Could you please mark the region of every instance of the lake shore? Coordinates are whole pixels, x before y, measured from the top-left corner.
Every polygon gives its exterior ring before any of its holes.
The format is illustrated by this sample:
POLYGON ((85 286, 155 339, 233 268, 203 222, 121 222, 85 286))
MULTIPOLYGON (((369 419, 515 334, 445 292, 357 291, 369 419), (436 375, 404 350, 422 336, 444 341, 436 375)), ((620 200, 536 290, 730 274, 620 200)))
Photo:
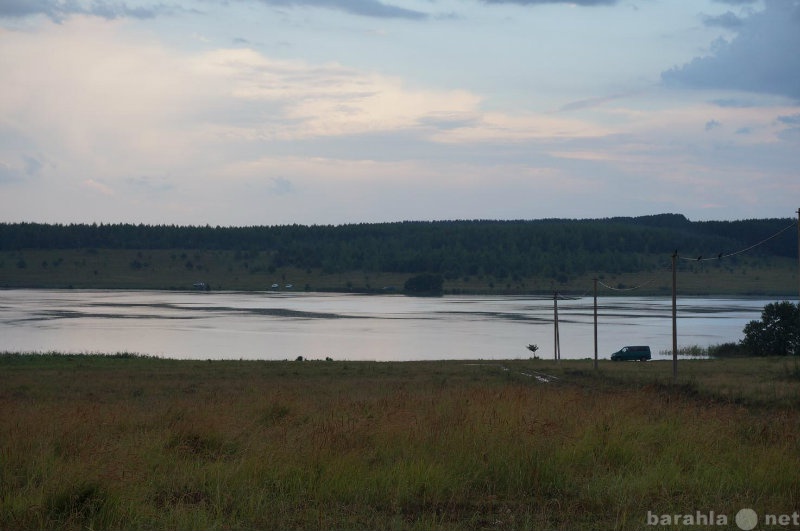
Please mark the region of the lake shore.
MULTIPOLYGON (((413 274, 357 270, 330 273, 321 268, 274 267, 256 260, 244 259, 234 251, 181 250, 66 249, 62 250, 28 249, 16 251, 0 251, 0 288, 117 289, 193 290, 195 284, 202 284, 201 289, 248 291, 264 291, 360 293, 401 293, 406 282, 413 274)), ((525 295, 551 295, 555 291, 567 295, 579 296, 592 292, 594 279, 598 277, 600 294, 610 295, 636 287, 636 294, 643 296, 670 296, 672 287, 671 270, 647 268, 635 273, 591 272, 569 276, 498 277, 479 274, 444 279, 444 294, 525 295)), ((679 293, 689 296, 797 296, 797 260, 773 257, 769 262, 754 260, 736 265, 713 262, 680 262, 678 284, 679 293)))
POLYGON ((643 529, 649 514, 684 514, 702 510, 733 518, 742 507, 753 508, 759 515, 792 512, 800 493, 798 437, 800 433, 798 362, 792 359, 703 360, 681 362, 678 382, 672 382, 670 362, 601 364, 597 373, 589 361, 508 361, 350 362, 181 361, 129 355, 93 356, 0 354, 0 475, 0 527, 20 529, 252 529, 643 529))

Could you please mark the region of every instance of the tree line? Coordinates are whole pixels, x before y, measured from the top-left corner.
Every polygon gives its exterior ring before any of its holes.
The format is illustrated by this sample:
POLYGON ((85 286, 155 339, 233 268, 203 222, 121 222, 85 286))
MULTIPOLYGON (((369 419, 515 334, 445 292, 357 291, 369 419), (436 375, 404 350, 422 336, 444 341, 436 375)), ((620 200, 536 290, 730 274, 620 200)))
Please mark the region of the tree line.
MULTIPOLYGON (((676 249, 682 256, 713 256, 735 252, 768 238, 793 223, 791 218, 694 222, 679 214, 663 214, 649 216, 578 220, 558 219, 498 221, 490 220, 418 221, 338 225, 296 225, 232 227, 114 224, 68 224, 0 223, 0 250, 49 249, 182 249, 228 250, 268 257, 273 267, 319 268, 326 272, 365 271, 440 275, 446 278, 488 275, 499 279, 537 275, 558 279, 595 271, 617 274, 650 270, 664 266, 676 249)), ((728 259, 731 264, 743 259, 796 256, 796 231, 788 230, 747 253, 747 257, 734 256, 728 259)))

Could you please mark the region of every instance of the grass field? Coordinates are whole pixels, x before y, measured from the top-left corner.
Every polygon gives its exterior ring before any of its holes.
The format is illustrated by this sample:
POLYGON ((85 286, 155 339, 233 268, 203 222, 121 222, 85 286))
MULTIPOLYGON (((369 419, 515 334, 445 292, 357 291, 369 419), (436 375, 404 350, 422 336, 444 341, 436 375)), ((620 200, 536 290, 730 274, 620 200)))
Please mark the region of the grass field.
MULTIPOLYGON (((194 250, 153 250, 70 249, 66 250, 36 250, 0 251, 0 288, 50 288, 191 289, 194 282, 205 282, 212 290, 268 290, 274 284, 281 286, 292 284, 294 290, 379 292, 389 288, 401 291, 410 274, 354 271, 339 273, 327 273, 318 268, 301 269, 289 267, 273 268, 268 253, 194 250)), ((797 260, 785 258, 764 259, 756 257, 748 261, 741 259, 736 266, 725 263, 681 263, 678 280, 679 292, 684 295, 795 295, 797 284, 797 260)), ((585 273, 560 283, 548 276, 521 278, 479 276, 445 279, 444 288, 447 293, 485 293, 489 294, 550 293, 556 288, 562 293, 585 294, 591 291, 595 274, 604 283, 615 288, 641 286, 636 295, 670 295, 672 287, 671 271, 662 270, 620 274, 585 273)))
MULTIPOLYGON (((708 513, 726 516, 732 529, 735 512, 747 506, 760 514, 789 514, 800 509, 800 365, 793 359, 681 361, 679 381, 672 383, 670 362, 602 364, 596 373, 590 361, 424 362, 344 362, 182 361, 122 355, 96 356, 4 354, 0 364, 0 529, 697 529, 701 526, 648 526, 648 515, 708 513)), ((760 524, 758 529, 787 528, 760 524)))

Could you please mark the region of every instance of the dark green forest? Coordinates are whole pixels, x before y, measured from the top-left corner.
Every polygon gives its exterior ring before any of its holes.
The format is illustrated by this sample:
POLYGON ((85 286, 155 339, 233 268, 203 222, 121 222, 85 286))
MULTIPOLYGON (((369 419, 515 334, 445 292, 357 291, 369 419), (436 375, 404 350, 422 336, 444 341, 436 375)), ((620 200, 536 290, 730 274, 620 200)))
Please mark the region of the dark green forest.
MULTIPOLYGON (((557 219, 518 221, 457 221, 385 223, 332 226, 301 225, 234 227, 110 224, 70 224, 0 223, 0 250, 47 249, 195 249, 266 253, 273 267, 319 268, 328 273, 352 271, 441 274, 445 279, 473 275, 489 275, 496 278, 538 276, 552 277, 581 275, 591 271, 614 273, 636 272, 663 266, 676 249, 681 256, 718 256, 742 250, 775 234, 794 223, 790 218, 731 221, 693 222, 676 213, 640 217, 578 220, 557 219)), ((797 252, 796 232, 787 230, 752 250, 747 256, 794 257, 797 252)))

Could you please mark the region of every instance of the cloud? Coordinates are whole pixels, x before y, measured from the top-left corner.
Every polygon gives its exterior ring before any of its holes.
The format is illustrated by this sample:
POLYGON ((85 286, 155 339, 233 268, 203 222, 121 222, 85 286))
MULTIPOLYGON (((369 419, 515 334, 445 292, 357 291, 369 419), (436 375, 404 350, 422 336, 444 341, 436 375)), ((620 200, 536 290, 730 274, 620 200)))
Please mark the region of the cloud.
POLYGON ((16 168, 12 167, 12 165, 0 159, 0 184, 6 183, 17 182, 20 178, 20 171, 16 168))
POLYGON ((729 11, 721 15, 715 16, 708 16, 704 18, 704 24, 709 27, 719 27, 727 29, 738 29, 744 24, 743 20, 732 12, 729 11))
POLYGON ((789 126, 778 133, 779 138, 786 141, 793 142, 800 140, 800 113, 796 114, 790 115, 782 115, 777 118, 777 121, 781 124, 789 126))
POLYGON ((173 190, 174 186, 168 178, 162 177, 138 176, 125 179, 123 180, 129 187, 133 189, 149 195, 159 194, 173 190))
POLYGON ((662 80, 666 85, 681 86, 698 89, 714 89, 733 90, 778 95, 800 100, 800 56, 797 52, 800 48, 800 3, 796 0, 767 0, 764 10, 753 14, 743 19, 737 35, 730 41, 719 40, 714 44, 712 55, 699 57, 686 64, 662 73, 662 80))
POLYGON ((720 128, 722 126, 721 122, 720 122, 716 120, 709 120, 705 125, 705 131, 710 131, 714 129, 720 128))
POLYGON ((271 179, 271 184, 269 188, 270 192, 273 194, 281 196, 290 194, 294 192, 295 190, 294 186, 291 181, 285 178, 279 177, 275 177, 271 179))
POLYGON ((399 79, 349 68, 335 63, 309 64, 302 61, 275 60, 250 49, 219 49, 195 58, 196 73, 207 77, 231 96, 214 105, 221 108, 224 122, 218 124, 217 134, 251 140, 295 140, 319 137, 351 135, 427 127, 445 117, 450 124, 460 121, 471 122, 478 109, 480 98, 466 91, 441 91, 410 89, 399 79))
MULTIPOLYGON (((338 64, 275 59, 250 48, 180 51, 149 40, 143 43, 137 30, 127 23, 77 15, 59 24, 42 19, 40 32, 0 30, 0 71, 4 72, 0 108, 0 181, 10 184, 30 182, 31 188, 52 198, 66 190, 72 201, 114 201, 106 210, 118 219, 125 215, 125 205, 139 201, 134 213, 150 200, 182 202, 202 215, 203 201, 229 195, 245 185, 268 192, 269 197, 294 200, 317 190, 309 178, 280 165, 261 166, 240 174, 230 169, 268 155, 289 151, 300 157, 319 154, 320 146, 336 144, 329 157, 340 160, 335 176, 340 179, 355 168, 365 168, 376 182, 384 177, 400 184, 405 170, 428 166, 425 156, 442 161, 489 158, 470 147, 480 143, 525 142, 543 138, 595 135, 598 128, 579 120, 525 113, 510 114, 482 109, 483 98, 469 91, 409 87, 402 79, 338 64), (397 174, 388 173, 402 160, 420 160, 397 174), (383 164, 359 164, 364 158, 383 159, 383 164), (25 179, 26 174, 37 174, 37 179, 25 179)), ((308 168, 319 181, 334 171, 328 162, 308 168)), ((433 180, 439 170, 428 169, 426 175, 433 180)))
POLYGON ((484 0, 484 2, 492 4, 507 3, 511 3, 523 5, 535 5, 558 4, 563 4, 583 6, 609 6, 618 4, 620 0, 484 0))
POLYGON ((1 0, 0 5, 0 18, 19 18, 34 15, 44 15, 57 22, 61 22, 70 15, 88 15, 95 16, 110 20, 121 18, 151 19, 162 14, 169 13, 177 9, 169 7, 163 4, 159 4, 148 7, 129 7, 126 3, 95 0, 87 7, 77 0, 58 1, 54 0, 1 0))
POLYGON ((140 7, 130 8, 124 3, 100 2, 95 1, 85 14, 97 16, 111 20, 118 18, 152 19, 162 14, 168 13, 173 10, 162 4, 148 7, 140 7))
POLYGON ((61 12, 65 9, 52 0, 3 0, 0 4, 0 17, 7 17, 14 18, 23 17, 35 14, 45 14, 52 17, 61 12))
POLYGON ((428 18, 428 14, 418 11, 383 3, 377 0, 259 0, 263 3, 271 5, 284 6, 306 6, 327 8, 361 16, 383 18, 397 18, 417 20, 428 18))
POLYGON ((100 193, 105 196, 111 196, 115 195, 114 190, 109 186, 105 184, 94 179, 85 179, 82 184, 86 187, 100 193))
POLYGON ((631 95, 630 93, 622 93, 618 94, 614 94, 606 96, 590 98, 568 103, 559 108, 559 112, 565 112, 586 109, 597 107, 613 101, 625 98, 631 95))
POLYGON ((475 125, 475 116, 459 116, 457 115, 451 116, 441 113, 432 113, 431 115, 424 117, 419 120, 420 125, 432 127, 437 130, 448 130, 457 129, 465 127, 469 127, 475 125))
POLYGON ((0 67, 4 80, 0 93, 0 159, 17 162, 12 166, 76 180, 87 175, 128 176, 132 174, 154 174, 179 162, 182 157, 192 154, 203 123, 195 121, 200 109, 210 108, 225 92, 213 86, 179 55, 151 43, 142 43, 118 21, 110 22, 94 17, 75 16, 60 24, 42 21, 44 32, 0 30, 0 67), (45 162, 40 167, 33 159, 45 162), (30 160, 20 159, 25 154, 30 160))
POLYGON ((44 162, 37 158, 25 155, 23 156, 24 164, 24 168, 25 174, 29 176, 36 176, 40 174, 45 165, 44 162))
POLYGON ((799 114, 780 116, 778 118, 778 122, 789 125, 800 125, 800 112, 799 114))
POLYGON ((438 142, 447 143, 523 142, 538 139, 562 139, 595 138, 610 134, 612 130, 602 125, 593 124, 580 120, 523 112, 512 115, 494 112, 484 112, 477 115, 462 127, 438 130, 431 134, 431 139, 438 142))
POLYGON ((800 127, 794 127, 792 128, 788 128, 778 133, 778 137, 782 140, 789 142, 796 142, 800 141, 800 127))
MULTIPOLYGON (((446 84, 424 79, 424 63, 407 71, 397 68, 386 48, 369 49, 382 61, 373 65, 335 50, 304 59, 300 45, 292 53, 256 43, 266 39, 299 41, 299 33, 273 33, 251 14, 265 9, 263 0, 198 0, 196 4, 246 14, 253 27, 231 27, 198 46, 185 28, 169 24, 147 24, 76 13, 57 24, 42 13, 33 20, 0 27, 0 169, 0 214, 4 219, 95 220, 152 220, 160 222, 235 223, 333 222, 462 216, 509 216, 554 215, 581 196, 592 215, 605 214, 611 197, 599 195, 612 187, 646 199, 651 182, 671 198, 663 209, 673 208, 688 196, 673 178, 698 179, 696 201, 708 202, 731 174, 747 185, 753 176, 773 176, 781 166, 796 164, 795 108, 780 98, 734 92, 696 93, 652 88, 637 90, 626 83, 558 94, 558 98, 545 99, 552 76, 540 74, 541 85, 501 76, 503 87, 492 86, 485 71, 469 68, 470 76, 485 82, 470 85, 461 78, 448 78, 458 65, 440 72, 446 84), (709 133, 703 130, 709 120, 725 125, 709 133), (524 100, 512 101, 510 89, 524 93, 524 100), (232 36, 247 38, 231 46, 232 36), (157 28, 172 32, 161 38, 157 28)), ((468 53, 449 32, 443 39, 470 60, 488 34, 470 34, 473 52, 468 53)), ((597 25, 596 10, 561 6, 551 10, 567 18, 579 11, 587 24, 597 25)), ((375 26, 375 19, 349 19, 346 30, 375 26)), ((400 21, 420 46, 420 27, 400 21)), ((156 5, 159 0, 129 0, 129 5, 156 5)), ((423 11, 435 3, 401 3, 423 11)), ((390 41, 404 44, 392 22, 390 41)), ((492 53, 492 61, 512 60, 492 53)), ((610 17, 615 10, 597 8, 610 17)), ((211 23, 211 16, 192 19, 211 23)), ((694 10, 689 23, 697 25, 694 10)))
POLYGON ((7 160, 0 159, 0 184, 16 183, 20 183, 33 178, 39 177, 47 165, 46 161, 41 160, 41 158, 23 154, 18 156, 11 154, 7 160), (15 163, 10 161, 17 158, 15 163))
POLYGON ((75 17, 62 24, 47 23, 47 30, 38 34, 0 30, 0 44, 7 53, 0 55, 0 68, 5 80, 0 106, 0 122, 6 131, 0 144, 0 157, 22 169, 19 153, 37 154, 61 175, 102 175, 126 180, 134 176, 170 175, 173 181, 184 172, 210 176, 230 158, 253 157, 262 147, 290 143, 292 149, 300 149, 297 143, 336 139, 363 147, 359 138, 407 135, 402 144, 430 147, 437 143, 455 144, 605 135, 605 129, 577 119, 531 113, 510 114, 482 109, 483 99, 470 91, 409 88, 402 79, 336 64, 275 59, 248 48, 217 49, 204 52, 181 52, 150 42, 142 44, 123 22, 110 22, 90 17, 75 17))
POLYGON ((755 107, 756 103, 751 100, 744 99, 728 98, 718 98, 710 101, 714 104, 724 108, 748 108, 755 107))
MULTIPOLYGON (((160 3, 144 6, 131 7, 125 2, 109 0, 94 0, 90 3, 77 0, 0 0, 0 18, 18 18, 36 15, 44 15, 56 22, 60 23, 70 16, 79 15, 95 16, 110 20, 121 18, 150 19, 166 14, 189 11, 181 6, 160 3)), ((377 0, 254 0, 265 4, 277 6, 303 6, 327 8, 365 17, 411 19, 416 21, 430 17, 427 13, 381 2, 377 0)), ((227 6, 227 0, 213 0, 227 6)))

